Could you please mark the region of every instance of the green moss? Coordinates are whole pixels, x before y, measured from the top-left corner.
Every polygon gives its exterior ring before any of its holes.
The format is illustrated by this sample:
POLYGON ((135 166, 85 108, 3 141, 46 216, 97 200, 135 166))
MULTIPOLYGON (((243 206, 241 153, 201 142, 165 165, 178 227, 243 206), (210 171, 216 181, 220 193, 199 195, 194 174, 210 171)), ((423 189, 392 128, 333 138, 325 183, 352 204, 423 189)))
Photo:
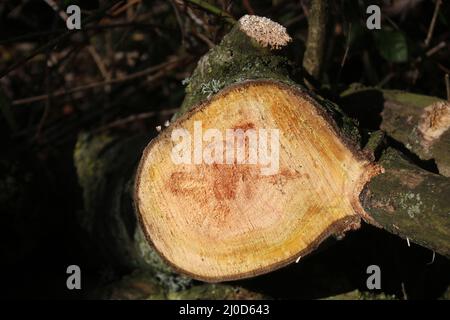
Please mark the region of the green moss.
POLYGON ((450 257, 450 244, 448 240, 450 236, 450 221, 449 217, 450 207, 450 184, 448 178, 428 172, 412 164, 400 155, 396 150, 389 148, 383 154, 379 162, 385 169, 385 173, 374 177, 366 186, 366 193, 362 196, 365 209, 377 222, 390 232, 397 234, 414 242, 450 257))
POLYGON ((142 300, 147 298, 150 296, 155 297, 160 297, 160 299, 165 299, 165 291, 155 279, 153 273, 143 270, 137 270, 132 273, 123 277, 123 278, 110 284, 100 288, 91 294, 92 298, 98 299, 115 300, 142 300))
POLYGON ((364 111, 360 112, 361 114, 366 110, 378 110, 377 115, 382 110, 382 122, 380 126, 383 131, 388 135, 401 143, 409 150, 423 160, 429 160, 434 159, 439 169, 439 173, 446 176, 450 176, 450 153, 448 152, 450 143, 450 130, 448 130, 432 145, 431 149, 424 148, 421 142, 422 138, 418 130, 418 124, 425 108, 432 104, 442 100, 440 98, 424 95, 395 90, 385 90, 377 88, 365 87, 359 84, 353 84, 348 89, 341 93, 342 103, 344 103, 348 109, 355 110, 360 107, 364 107, 364 111))
POLYGON ((394 101, 400 104, 403 104, 422 109, 423 108, 435 102, 443 100, 436 97, 418 94, 416 94, 398 90, 388 90, 375 87, 367 87, 362 84, 358 83, 353 83, 345 90, 340 94, 341 98, 352 96, 350 95, 359 94, 365 92, 376 91, 380 92, 386 101, 387 100, 394 101))
POLYGON ((354 290, 349 292, 330 297, 328 297, 322 300, 397 300, 397 298, 393 295, 389 295, 385 293, 362 292, 358 290, 354 290))
MULTIPOLYGON (((239 29, 237 24, 223 39, 220 44, 211 49, 207 54, 200 59, 195 70, 187 80, 186 95, 181 107, 174 117, 174 119, 180 116, 192 108, 208 99, 221 90, 233 84, 253 80, 270 80, 286 84, 300 91, 306 90, 302 83, 296 82, 293 75, 294 65, 287 58, 277 55, 268 49, 262 47, 239 29)), ((346 137, 358 144, 361 138, 356 121, 344 115, 337 105, 321 97, 308 92, 337 123, 346 137)))
POLYGON ((199 285, 187 290, 176 292, 169 292, 166 297, 170 300, 247 300, 268 299, 264 295, 257 293, 253 292, 243 288, 220 284, 206 284, 202 285, 199 285))
POLYGON ((296 84, 291 80, 289 70, 291 69, 291 65, 287 59, 283 57, 275 55, 268 49, 262 47, 239 29, 239 25, 236 25, 222 40, 220 44, 211 49, 207 54, 200 59, 195 70, 191 76, 187 81, 186 96, 179 111, 174 117, 178 117, 210 97, 222 89, 234 83, 257 79, 271 79, 290 84, 296 84))
POLYGON ((381 130, 370 133, 368 140, 365 146, 364 145, 364 150, 370 153, 375 156, 375 155, 379 149, 381 149, 385 136, 383 132, 381 130))
POLYGON ((101 134, 94 137, 87 133, 81 133, 78 138, 74 152, 74 161, 77 172, 78 180, 83 192, 83 199, 85 211, 80 217, 80 224, 89 232, 91 232, 94 225, 94 216, 99 203, 97 196, 105 187, 103 182, 103 178, 106 170, 105 165, 100 155, 107 146, 114 142, 115 138, 108 134, 101 134))
POLYGON ((443 100, 436 97, 429 96, 411 93, 402 91, 394 90, 383 90, 383 94, 386 100, 391 100, 396 102, 402 104, 422 109, 430 105, 431 104, 443 100))

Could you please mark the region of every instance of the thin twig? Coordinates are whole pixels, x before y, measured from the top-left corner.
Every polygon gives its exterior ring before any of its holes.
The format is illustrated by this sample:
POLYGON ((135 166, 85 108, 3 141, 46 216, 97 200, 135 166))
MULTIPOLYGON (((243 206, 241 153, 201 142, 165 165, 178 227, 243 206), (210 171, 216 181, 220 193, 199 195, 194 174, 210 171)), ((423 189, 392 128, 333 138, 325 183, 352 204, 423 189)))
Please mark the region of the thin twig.
POLYGON ((114 10, 111 14, 112 17, 115 17, 126 11, 130 8, 141 2, 141 0, 130 0, 122 6, 114 10))
MULTIPOLYGON (((123 77, 102 81, 87 84, 79 86, 69 90, 60 90, 53 92, 52 97, 56 97, 70 94, 102 86, 119 83, 132 80, 141 77, 157 72, 157 75, 159 75, 158 71, 162 71, 166 72, 175 68, 188 59, 184 58, 181 58, 176 60, 162 63, 158 65, 148 68, 144 70, 129 74, 123 77)), ((34 102, 46 100, 50 97, 48 96, 50 95, 45 94, 37 96, 31 97, 16 100, 12 102, 12 105, 17 105, 28 104, 34 102)))
POLYGON ((128 123, 149 118, 158 115, 166 116, 170 116, 174 114, 178 109, 176 108, 168 108, 170 109, 166 109, 159 111, 154 111, 143 113, 132 115, 128 117, 120 119, 117 120, 107 124, 95 130, 94 133, 97 133, 114 127, 118 127, 128 123))
POLYGON ((111 76, 110 75, 104 62, 93 45, 88 45, 86 48, 94 61, 97 67, 102 75, 104 79, 109 80, 111 76))
MULTIPOLYGON (((171 30, 163 26, 150 23, 130 22, 123 23, 112 23, 100 25, 82 27, 84 31, 97 30, 101 30, 119 28, 127 28, 131 27, 136 28, 146 28, 159 29, 171 31, 171 30)), ((60 34, 66 32, 65 28, 53 31, 42 31, 31 33, 0 41, 0 45, 2 45, 24 41, 30 41, 36 38, 47 36, 55 34, 60 34)))
POLYGON ((433 15, 428 31, 427 36, 424 42, 426 47, 429 45, 434 31, 435 25, 439 11, 442 2, 441 0, 437 0, 435 5, 435 9, 433 15))
POLYGON ((394 28, 395 29, 398 31, 400 31, 400 29, 396 23, 387 15, 384 15, 384 16, 386 19, 394 28))
POLYGON ((322 70, 327 28, 328 14, 328 4, 326 0, 313 0, 309 11, 308 20, 308 36, 306 44, 306 47, 303 59, 303 66, 306 72, 313 76, 316 79, 320 81, 322 70))
MULTIPOLYGON (((109 80, 110 80, 111 77, 103 61, 93 45, 90 45, 86 48, 93 59, 104 79, 109 80)), ((59 6, 53 1, 55 0, 43 0, 52 7, 53 10, 59 14, 60 18, 65 22, 68 18, 67 14, 64 11, 60 10, 59 6)), ((136 1, 131 1, 132 6, 133 5, 134 5, 136 1)), ((131 4, 129 2, 128 5, 124 5, 124 7, 129 7, 127 6, 131 4)), ((107 90, 107 87, 104 88, 107 90)))
POLYGON ((183 22, 181 18, 181 16, 179 12, 178 7, 174 0, 170 0, 170 3, 174 11, 178 26, 179 26, 181 37, 182 42, 182 46, 185 46, 186 37, 184 29, 183 22))
POLYGON ((224 18, 224 20, 230 24, 235 24, 237 21, 230 14, 203 0, 183 0, 185 1, 195 5, 207 12, 211 13, 222 18, 224 18))
MULTIPOLYGON (((53 91, 51 87, 51 82, 52 70, 49 62, 51 54, 51 48, 46 49, 45 67, 44 65, 45 71, 45 87, 48 97, 46 101, 44 111, 38 125, 35 137, 36 140, 40 140, 42 130, 49 115, 52 103, 53 91)), ((52 27, 53 30, 56 29, 57 23, 57 17, 55 16, 53 20, 52 27)), ((57 5, 54 3, 56 7, 55 13, 59 12, 57 5)))
POLYGON ((390 73, 381 80, 376 86, 380 88, 381 88, 393 78, 394 78, 395 74, 395 73, 392 72, 390 73))
POLYGON ((243 5, 246 10, 248 14, 252 15, 256 14, 255 13, 249 1, 250 0, 242 0, 243 5))
MULTIPOLYGON (((426 51, 425 54, 426 57, 429 57, 433 55, 440 50, 446 47, 446 42, 442 41, 440 43, 426 51)), ((415 59, 415 62, 419 62, 422 61, 422 56, 420 56, 415 59)))
POLYGON ((209 48, 213 48, 214 46, 214 44, 209 38, 204 35, 200 33, 192 32, 192 34, 207 44, 209 48))
POLYGON ((63 21, 66 21, 68 17, 66 13, 67 12, 65 12, 59 8, 58 4, 53 0, 43 0, 56 12, 57 12, 63 21))
MULTIPOLYGON (((81 31, 76 29, 74 30, 70 30, 41 46, 34 50, 27 56, 14 63, 1 72, 0 73, 0 79, 7 75, 8 73, 25 64, 34 57, 39 54, 47 50, 51 49, 62 41, 68 38, 75 33, 81 31)), ((83 23, 84 24, 91 22, 97 19, 102 17, 109 8, 118 3, 124 0, 116 0, 108 4, 104 7, 98 10, 93 14, 84 20, 83 23)))
POLYGON ((426 56, 429 57, 431 56, 443 48, 446 47, 446 43, 443 41, 441 42, 437 45, 426 52, 426 56))
POLYGON ((349 27, 348 36, 345 50, 344 55, 343 57, 340 65, 341 69, 344 67, 348 54, 350 47, 350 43, 351 31, 352 25, 350 22, 349 27))

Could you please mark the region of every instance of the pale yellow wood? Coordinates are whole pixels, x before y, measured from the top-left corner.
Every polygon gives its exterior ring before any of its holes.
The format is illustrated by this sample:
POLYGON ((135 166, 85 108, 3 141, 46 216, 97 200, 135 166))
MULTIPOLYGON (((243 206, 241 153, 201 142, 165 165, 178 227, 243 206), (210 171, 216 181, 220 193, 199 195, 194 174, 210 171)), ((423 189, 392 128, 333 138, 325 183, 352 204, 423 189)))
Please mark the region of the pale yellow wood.
POLYGON ((232 87, 217 95, 209 102, 179 119, 161 133, 145 150, 137 175, 135 201, 145 233, 158 251, 176 268, 196 278, 209 281, 230 280, 264 273, 293 261, 312 250, 324 237, 358 225, 360 215, 365 214, 360 206, 358 197, 365 183, 378 169, 367 161, 363 156, 343 142, 333 127, 308 97, 284 85, 267 82, 252 82, 232 87), (280 145, 279 170, 277 174, 267 176, 261 175, 260 164, 175 165, 170 156, 174 143, 171 139, 172 129, 185 128, 193 135, 194 121, 202 121, 203 128, 216 128, 222 130, 233 128, 280 129, 280 145))

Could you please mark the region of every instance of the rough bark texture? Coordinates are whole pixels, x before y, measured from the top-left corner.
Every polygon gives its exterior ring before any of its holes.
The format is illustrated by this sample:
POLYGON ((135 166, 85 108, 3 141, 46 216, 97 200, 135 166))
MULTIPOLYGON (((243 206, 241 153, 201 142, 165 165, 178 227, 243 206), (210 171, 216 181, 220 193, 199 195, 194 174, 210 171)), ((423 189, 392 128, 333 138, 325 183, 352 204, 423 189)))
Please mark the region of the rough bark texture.
POLYGON ((297 85, 290 77, 289 73, 291 66, 288 60, 284 57, 276 55, 270 47, 264 47, 254 39, 250 38, 247 34, 242 31, 238 22, 232 29, 222 40, 220 44, 211 49, 207 54, 200 59, 195 70, 189 78, 184 81, 187 83, 185 99, 175 117, 177 117, 183 114, 194 106, 199 104, 224 88, 234 83, 242 82, 247 80, 264 79, 271 79, 288 84, 297 85))
POLYGON ((320 106, 336 123, 346 138, 357 144, 360 142, 360 135, 356 122, 344 114, 338 105, 308 90, 296 76, 293 63, 283 56, 277 53, 282 47, 273 48, 269 46, 265 47, 242 31, 238 22, 232 29, 222 40, 222 41, 201 58, 191 76, 184 80, 187 84, 185 98, 179 110, 174 117, 174 120, 194 107, 203 103, 221 90, 233 84, 240 83, 250 80, 268 80, 285 84, 307 94, 319 102, 320 106))
POLYGON ((340 104, 346 112, 359 119, 362 126, 371 130, 382 129, 370 137, 365 149, 371 152, 382 150, 388 144, 382 139, 383 131, 386 136, 400 143, 412 153, 408 156, 415 162, 432 159, 436 162, 440 175, 434 174, 404 159, 397 151, 387 150, 379 162, 385 168, 386 173, 378 176, 366 186, 366 193, 362 195, 367 210, 378 224, 387 230, 447 256, 450 243, 449 222, 449 197, 450 179, 446 178, 450 152, 448 107, 448 103, 439 98, 399 91, 370 88, 355 84, 343 93, 340 104))
POLYGON ((450 179, 424 170, 408 162, 395 149, 387 149, 384 153, 379 162, 385 169, 385 173, 374 177, 366 186, 361 198, 365 209, 377 223, 390 232, 449 257, 450 251, 450 179))
POLYGON ((450 178, 450 103, 436 98, 394 91, 383 91, 385 99, 384 109, 382 113, 383 120, 380 128, 395 139, 401 142, 410 150, 424 160, 434 159, 441 174, 450 178))
POLYGON ((379 119, 376 125, 389 136, 401 143, 408 149, 423 160, 429 160, 433 159, 436 163, 440 174, 450 177, 450 103, 435 97, 394 90, 383 90, 375 88, 370 88, 356 85, 342 94, 343 98, 342 103, 345 110, 354 115, 363 116, 362 125, 366 124, 374 119, 379 119))

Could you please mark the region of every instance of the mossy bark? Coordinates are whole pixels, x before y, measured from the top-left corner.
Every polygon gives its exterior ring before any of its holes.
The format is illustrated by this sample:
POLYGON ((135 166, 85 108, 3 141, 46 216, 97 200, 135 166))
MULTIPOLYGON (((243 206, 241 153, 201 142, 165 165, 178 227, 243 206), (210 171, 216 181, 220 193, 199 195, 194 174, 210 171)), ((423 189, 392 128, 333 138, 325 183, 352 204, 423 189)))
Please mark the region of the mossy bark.
POLYGON ((434 159, 439 169, 440 174, 450 177, 450 129, 448 129, 428 148, 423 146, 423 138, 420 131, 420 124, 426 108, 443 101, 442 99, 426 96, 396 91, 383 91, 385 102, 382 114, 383 122, 382 120, 381 128, 395 139, 401 142, 411 151, 418 155, 421 159, 426 160, 434 159))
POLYGON ((80 224, 88 237, 90 249, 99 254, 100 258, 115 270, 122 271, 129 271, 139 268, 153 272, 154 276, 167 287, 174 289, 182 289, 188 287, 191 281, 189 278, 176 274, 148 244, 138 223, 134 211, 132 197, 132 188, 134 184, 134 173, 141 153, 149 137, 138 135, 103 133, 95 135, 83 133, 78 138, 74 155, 74 159, 79 182, 83 192, 84 210, 80 212, 79 217, 80 224))
POLYGON ((378 119, 376 125, 389 136, 402 144, 410 151, 423 160, 434 160, 439 170, 439 173, 448 177, 450 176, 450 129, 448 129, 437 139, 431 144, 429 148, 424 147, 423 140, 419 128, 421 122, 426 108, 438 103, 445 102, 441 98, 395 90, 385 90, 357 85, 354 85, 342 93, 342 107, 351 114, 363 118, 362 125, 366 121, 376 122, 373 119, 378 119))
POLYGON ((322 299, 323 300, 397 300, 399 299, 394 296, 396 295, 390 295, 382 292, 380 293, 362 292, 358 290, 354 290, 349 292, 340 294, 322 299))
POLYGON ((204 285, 195 286, 189 289, 183 291, 175 292, 170 292, 166 295, 168 300, 260 300, 267 299, 270 298, 260 293, 254 292, 240 287, 228 285, 218 284, 202 284, 204 285))
POLYGON ((302 92, 306 92, 310 96, 317 101, 326 113, 331 116, 346 137, 355 143, 359 143, 361 138, 356 122, 345 115, 337 105, 307 89, 300 78, 294 63, 270 48, 261 46, 256 40, 250 37, 242 31, 238 22, 217 46, 213 48, 201 58, 191 76, 184 81, 187 85, 185 98, 178 112, 174 116, 174 120, 188 111, 206 101, 215 94, 231 85, 252 80, 267 80, 286 84, 302 92))
POLYGON ((235 285, 213 284, 196 284, 188 288, 181 290, 177 290, 163 286, 160 282, 156 280, 153 272, 146 270, 138 269, 116 281, 95 290, 88 297, 94 299, 119 300, 255 300, 268 299, 268 296, 235 285))
POLYGON ((388 231, 446 256, 450 257, 450 179, 424 170, 410 163, 398 152, 390 148, 384 152, 379 162, 385 169, 385 173, 376 176, 366 185, 365 190, 360 196, 365 209, 376 222, 388 231))
POLYGON ((175 117, 179 117, 187 111, 206 100, 219 91, 235 83, 243 82, 247 80, 264 79, 269 79, 293 85, 297 85, 291 78, 292 64, 284 57, 275 54, 268 48, 263 47, 255 40, 245 34, 237 23, 232 29, 222 40, 219 45, 213 48, 199 60, 197 66, 190 77, 184 81, 187 83, 185 99, 175 117))

